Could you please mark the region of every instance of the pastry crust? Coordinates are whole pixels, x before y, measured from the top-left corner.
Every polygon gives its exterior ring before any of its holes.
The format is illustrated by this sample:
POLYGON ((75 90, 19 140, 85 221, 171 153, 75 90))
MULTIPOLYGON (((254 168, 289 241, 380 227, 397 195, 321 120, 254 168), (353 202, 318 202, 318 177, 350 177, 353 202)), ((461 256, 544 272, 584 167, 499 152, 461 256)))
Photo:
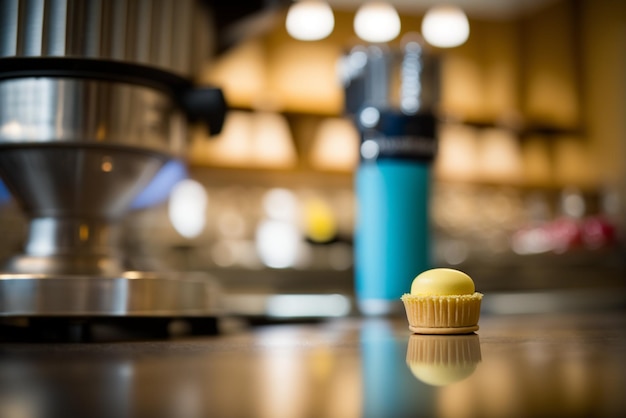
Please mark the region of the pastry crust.
POLYGON ((409 330, 417 334, 447 335, 450 334, 469 334, 474 332, 480 329, 478 325, 463 327, 446 327, 438 328, 418 327, 414 327, 409 324, 409 330))
POLYGON ((453 295, 449 296, 433 295, 416 295, 406 294, 402 296, 409 324, 409 328, 413 333, 428 334, 459 334, 470 333, 478 330, 478 324, 482 294, 475 291, 472 295, 453 295))

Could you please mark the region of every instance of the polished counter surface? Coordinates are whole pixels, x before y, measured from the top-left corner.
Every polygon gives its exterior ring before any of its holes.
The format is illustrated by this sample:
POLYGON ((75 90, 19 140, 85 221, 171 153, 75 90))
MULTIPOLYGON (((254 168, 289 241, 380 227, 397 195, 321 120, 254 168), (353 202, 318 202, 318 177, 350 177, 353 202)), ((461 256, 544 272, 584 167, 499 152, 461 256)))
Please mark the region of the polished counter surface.
POLYGON ((482 315, 477 334, 445 337, 410 335, 405 318, 385 319, 347 318, 307 324, 289 324, 243 327, 230 320, 224 321, 221 335, 152 341, 68 344, 0 343, 0 418, 60 417, 265 417, 269 418, 326 417, 570 417, 622 417, 626 411, 626 311, 601 312, 509 315, 482 315))

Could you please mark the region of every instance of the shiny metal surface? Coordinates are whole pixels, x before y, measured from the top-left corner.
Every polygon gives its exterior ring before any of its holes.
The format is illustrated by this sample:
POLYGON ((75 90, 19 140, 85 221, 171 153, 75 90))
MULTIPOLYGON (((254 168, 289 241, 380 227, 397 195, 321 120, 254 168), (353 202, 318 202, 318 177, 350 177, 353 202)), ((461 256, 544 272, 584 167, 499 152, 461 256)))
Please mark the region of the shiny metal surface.
POLYGON ((210 53, 210 44, 215 35, 211 32, 212 22, 208 13, 196 0, 1 0, 0 5, 0 57, 68 57, 92 59, 104 59, 153 66, 187 77, 194 75, 210 53))
POLYGON ((123 261, 116 250, 117 222, 127 211, 134 198, 170 158, 181 155, 185 146, 186 120, 167 95, 145 87, 80 79, 25 78, 0 81, 0 174, 30 220, 29 234, 24 253, 13 258, 5 268, 8 272, 39 274, 66 274, 118 276, 125 270, 123 261))
POLYGON ((10 272, 26 274, 41 274, 48 275, 53 274, 66 275, 70 274, 114 277, 126 270, 125 260, 117 249, 118 231, 119 227, 117 223, 100 220, 61 217, 55 218, 31 218, 29 225, 28 236, 23 253, 14 256, 5 263, 4 270, 10 272))
POLYGON ((132 149, 104 147, 55 147, 39 146, 35 147, 23 146, 3 148, 0 144, 0 173, 12 192, 21 203, 27 214, 34 217, 87 216, 110 219, 117 219, 123 214, 134 197, 166 161, 166 156, 154 153, 145 153, 132 149))
POLYGON ((211 277, 203 275, 164 273, 127 272, 119 277, 113 277, 45 275, 0 274, 0 316, 76 316, 89 317, 108 316, 200 316, 215 315, 219 313, 219 289, 216 283, 211 277))
MULTIPOLYGON (((167 94, 149 88, 127 84, 84 79, 39 77, 9 79, 0 81, 0 146, 11 144, 59 143, 91 146, 98 145, 123 145, 180 156, 186 147, 186 118, 167 94)), ((106 165, 97 165, 105 171, 106 165)))
POLYGON ((580 314, 482 316, 480 333, 463 337, 413 337, 406 328, 406 319, 342 319, 317 324, 268 326, 250 329, 223 324, 221 336, 160 341, 75 344, 28 344, 6 343, 0 345, 0 416, 17 417, 219 417, 414 418, 511 417, 538 418, 618 418, 626 414, 626 398, 623 394, 626 381, 626 314, 616 311, 580 314))

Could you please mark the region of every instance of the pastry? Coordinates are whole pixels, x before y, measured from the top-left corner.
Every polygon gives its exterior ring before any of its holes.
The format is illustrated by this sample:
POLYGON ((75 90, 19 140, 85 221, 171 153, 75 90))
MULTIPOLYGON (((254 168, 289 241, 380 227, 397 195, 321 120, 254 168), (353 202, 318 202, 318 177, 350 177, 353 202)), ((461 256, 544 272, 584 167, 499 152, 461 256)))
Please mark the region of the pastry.
POLYGON ((478 324, 481 302, 483 295, 475 291, 474 282, 468 275, 460 271, 447 268, 438 268, 426 271, 418 275, 413 281, 410 294, 404 294, 401 299, 405 307, 410 330, 415 333, 422 334, 462 334, 474 332, 479 329, 478 324))

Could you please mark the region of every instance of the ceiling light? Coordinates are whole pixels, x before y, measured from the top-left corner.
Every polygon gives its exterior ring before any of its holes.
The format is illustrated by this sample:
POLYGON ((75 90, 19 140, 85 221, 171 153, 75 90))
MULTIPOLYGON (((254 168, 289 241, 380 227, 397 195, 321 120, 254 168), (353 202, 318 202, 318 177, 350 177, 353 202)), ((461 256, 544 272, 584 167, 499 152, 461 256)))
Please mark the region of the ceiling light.
POLYGON ((313 41, 323 39, 330 35, 334 27, 334 16, 331 8, 325 1, 313 0, 303 0, 292 4, 288 11, 286 19, 286 27, 287 31, 293 38, 304 41, 313 41))
POLYGON ((434 6, 426 12, 422 22, 422 35, 427 42, 436 47, 447 48, 458 46, 462 44, 468 39, 470 30, 467 17, 461 8, 450 5, 434 6))
POLYGON ((393 6, 387 3, 375 1, 366 3, 358 9, 354 19, 354 29, 358 37, 367 42, 378 43, 391 41, 399 35, 401 27, 399 15, 393 6))

